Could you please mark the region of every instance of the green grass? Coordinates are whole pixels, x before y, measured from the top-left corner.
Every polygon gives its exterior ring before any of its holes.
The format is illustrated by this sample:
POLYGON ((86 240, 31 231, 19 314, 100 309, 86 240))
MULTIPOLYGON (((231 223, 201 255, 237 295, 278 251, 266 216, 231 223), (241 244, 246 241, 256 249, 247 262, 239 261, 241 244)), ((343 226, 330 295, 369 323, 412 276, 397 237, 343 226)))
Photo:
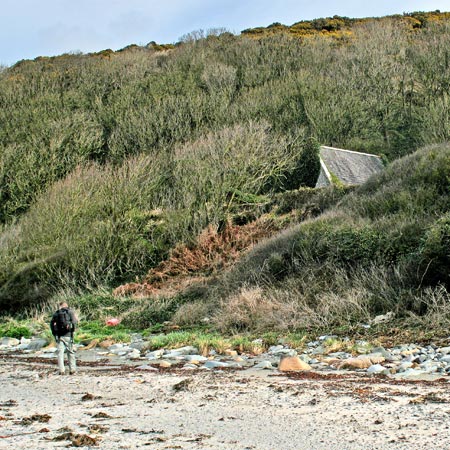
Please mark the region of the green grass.
POLYGON ((92 322, 81 323, 81 326, 77 330, 75 334, 75 342, 89 342, 95 339, 101 341, 108 339, 110 339, 116 342, 130 342, 131 336, 137 330, 132 330, 127 328, 121 324, 113 327, 111 326, 107 326, 104 322, 96 321, 90 321, 92 322))

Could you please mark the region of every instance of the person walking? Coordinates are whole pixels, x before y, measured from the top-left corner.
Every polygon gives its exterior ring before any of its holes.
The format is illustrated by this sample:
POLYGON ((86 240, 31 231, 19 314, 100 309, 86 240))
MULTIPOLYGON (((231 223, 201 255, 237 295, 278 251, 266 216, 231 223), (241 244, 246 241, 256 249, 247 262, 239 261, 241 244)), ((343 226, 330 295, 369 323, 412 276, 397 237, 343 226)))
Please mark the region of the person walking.
POLYGON ((68 353, 68 358, 69 374, 76 374, 76 361, 75 352, 73 344, 73 338, 75 329, 78 322, 76 315, 68 306, 67 302, 61 302, 57 311, 53 315, 50 324, 51 331, 58 345, 58 363, 59 373, 64 376, 65 372, 64 359, 64 354, 68 353))

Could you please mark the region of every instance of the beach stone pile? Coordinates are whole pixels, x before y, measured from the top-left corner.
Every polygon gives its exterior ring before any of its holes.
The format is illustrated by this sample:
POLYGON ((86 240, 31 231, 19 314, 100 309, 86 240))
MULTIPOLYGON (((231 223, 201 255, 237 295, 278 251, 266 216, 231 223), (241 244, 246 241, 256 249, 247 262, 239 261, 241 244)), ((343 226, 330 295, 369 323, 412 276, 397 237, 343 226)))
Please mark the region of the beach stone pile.
MULTIPOLYGON (((432 344, 423 347, 414 343, 396 346, 391 348, 375 347, 364 341, 357 341, 351 353, 344 351, 329 352, 327 342, 337 336, 320 336, 314 341, 308 342, 302 350, 296 350, 283 343, 269 347, 266 351, 258 355, 240 354, 234 350, 225 350, 222 355, 213 350, 204 355, 197 347, 189 346, 173 349, 161 349, 146 351, 150 344, 139 335, 133 335, 130 343, 100 343, 94 347, 90 345, 76 345, 79 359, 111 361, 111 364, 132 364, 141 370, 155 370, 174 367, 184 370, 261 370, 287 372, 296 371, 336 372, 353 371, 374 375, 383 375, 396 378, 409 379, 429 379, 450 375, 450 346, 439 346, 432 344)), ((45 358, 56 358, 56 346, 45 339, 37 338, 27 339, 23 338, 19 339, 5 337, 0 339, 0 353, 17 353, 45 358)), ((262 344, 262 340, 255 340, 256 345, 262 344)))

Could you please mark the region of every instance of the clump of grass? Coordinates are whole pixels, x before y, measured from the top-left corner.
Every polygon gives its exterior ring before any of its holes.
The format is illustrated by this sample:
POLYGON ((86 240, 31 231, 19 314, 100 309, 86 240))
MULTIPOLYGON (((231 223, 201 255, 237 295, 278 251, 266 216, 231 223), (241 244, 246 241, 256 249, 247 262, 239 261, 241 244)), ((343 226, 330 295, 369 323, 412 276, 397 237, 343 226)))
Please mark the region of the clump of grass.
POLYGON ((148 345, 148 350, 154 350, 164 348, 168 348, 168 349, 191 345, 194 341, 196 334, 191 332, 177 331, 166 334, 162 334, 150 337, 148 345))
POLYGON ((116 342, 130 342, 132 332, 137 331, 125 327, 124 325, 120 324, 114 327, 108 326, 103 322, 97 321, 90 321, 86 322, 82 322, 75 334, 75 342, 90 341, 97 339, 100 341, 110 339, 116 342))
POLYGON ((11 318, 4 323, 0 325, 0 336, 8 337, 13 338, 19 339, 24 338, 28 338, 32 337, 32 330, 28 323, 21 323, 11 318))

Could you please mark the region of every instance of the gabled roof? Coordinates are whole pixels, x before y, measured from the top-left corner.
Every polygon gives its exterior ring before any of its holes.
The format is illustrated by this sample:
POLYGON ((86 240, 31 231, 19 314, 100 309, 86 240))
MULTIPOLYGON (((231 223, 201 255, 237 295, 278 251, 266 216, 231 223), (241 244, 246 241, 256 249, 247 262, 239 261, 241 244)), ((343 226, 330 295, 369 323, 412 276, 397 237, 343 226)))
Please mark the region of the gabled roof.
POLYGON ((347 150, 324 146, 320 147, 320 155, 321 171, 317 182, 316 187, 322 187, 332 184, 337 181, 345 185, 356 185, 363 184, 374 174, 382 171, 384 167, 380 157, 375 155, 347 150))

